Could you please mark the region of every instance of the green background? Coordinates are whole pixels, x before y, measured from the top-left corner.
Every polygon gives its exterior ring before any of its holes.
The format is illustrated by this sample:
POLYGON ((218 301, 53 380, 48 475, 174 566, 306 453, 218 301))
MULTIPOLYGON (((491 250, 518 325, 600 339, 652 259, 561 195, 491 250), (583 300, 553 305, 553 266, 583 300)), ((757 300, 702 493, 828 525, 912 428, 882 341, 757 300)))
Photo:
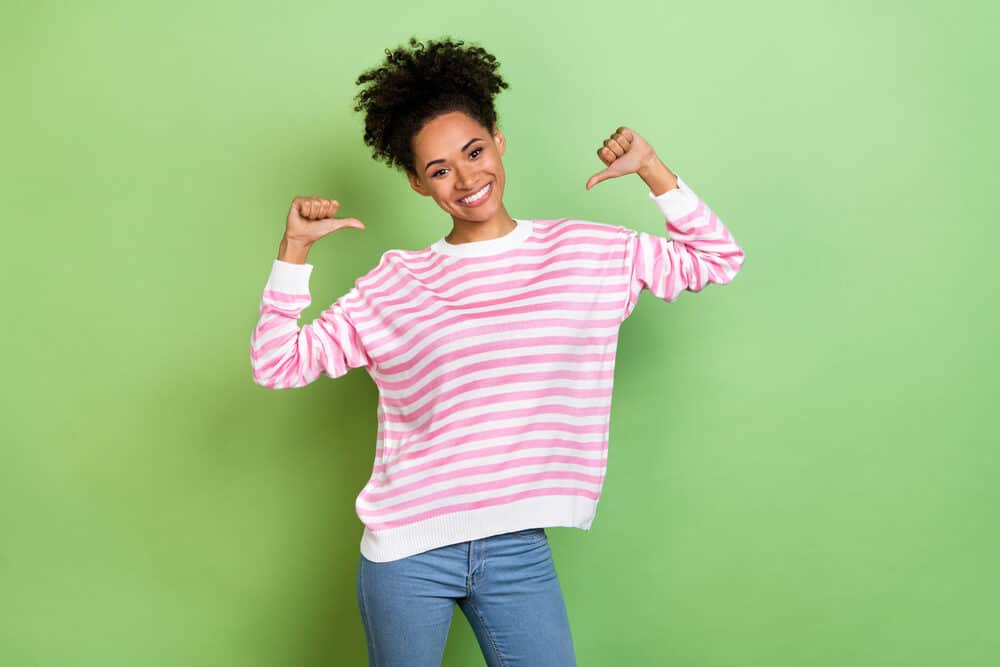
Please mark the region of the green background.
MULTIPOLYGON (((407 39, 455 35, 495 53, 511 86, 496 99, 506 137, 507 208, 514 217, 580 217, 664 234, 664 223, 635 175, 583 188, 601 165, 595 151, 619 124, 636 129, 724 220, 747 255, 735 282, 665 303, 646 292, 620 334, 607 483, 592 531, 549 530, 581 665, 977 667, 1000 664, 997 391, 996 227, 987 204, 996 191, 999 11, 995 3, 614 2, 505 3, 304 2, 4 3, 0 45, 4 74, 2 192, 5 305, 0 466, 0 664, 7 666, 259 666, 367 664, 354 586, 362 528, 352 505, 370 473, 376 429, 376 387, 362 369, 290 392, 267 390, 252 383, 247 342, 293 196, 335 197, 368 228, 338 232, 313 248, 312 320, 390 248, 422 248, 449 231, 450 218, 407 187, 402 175, 370 159, 352 103, 357 75, 407 39)), ((445 655, 448 666, 484 664, 468 623, 457 609, 445 655)))

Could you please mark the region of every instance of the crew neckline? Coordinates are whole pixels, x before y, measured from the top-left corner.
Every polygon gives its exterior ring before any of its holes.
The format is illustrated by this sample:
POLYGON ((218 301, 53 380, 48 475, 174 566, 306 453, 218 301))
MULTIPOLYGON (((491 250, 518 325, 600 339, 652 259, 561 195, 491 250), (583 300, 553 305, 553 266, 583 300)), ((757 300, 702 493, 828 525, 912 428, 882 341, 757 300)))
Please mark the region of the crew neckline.
POLYGON ((436 252, 446 255, 464 257, 474 257, 490 255, 505 251, 517 247, 532 233, 533 227, 532 220, 528 219, 512 218, 516 225, 514 229, 502 236, 492 239, 455 244, 448 242, 443 236, 430 247, 436 252))

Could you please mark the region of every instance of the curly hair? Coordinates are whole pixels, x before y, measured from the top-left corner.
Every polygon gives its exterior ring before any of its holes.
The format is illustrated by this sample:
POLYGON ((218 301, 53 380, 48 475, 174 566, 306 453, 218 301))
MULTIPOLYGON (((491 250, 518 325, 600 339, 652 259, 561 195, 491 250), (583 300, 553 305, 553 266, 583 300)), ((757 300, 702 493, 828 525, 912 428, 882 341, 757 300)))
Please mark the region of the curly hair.
POLYGON ((366 70, 357 78, 356 85, 372 84, 356 93, 354 111, 363 111, 365 115, 364 143, 372 147, 373 160, 416 174, 411 138, 431 119, 446 112, 463 111, 492 132, 496 123, 494 96, 509 85, 497 72, 499 64, 495 57, 479 45, 463 46, 466 42, 446 37, 440 40, 429 40, 426 45, 411 37, 409 50, 402 46, 392 50, 385 48, 386 58, 382 65, 366 70))

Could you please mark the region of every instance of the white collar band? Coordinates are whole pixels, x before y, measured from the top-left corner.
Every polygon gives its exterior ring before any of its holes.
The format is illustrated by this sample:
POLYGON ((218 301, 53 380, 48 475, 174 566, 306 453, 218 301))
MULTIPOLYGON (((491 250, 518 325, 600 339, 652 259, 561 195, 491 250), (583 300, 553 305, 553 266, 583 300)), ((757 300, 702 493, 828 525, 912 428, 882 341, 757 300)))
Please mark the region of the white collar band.
POLYGON ((492 255, 517 247, 531 234, 533 229, 532 220, 512 218, 516 224, 515 229, 498 238, 454 244, 447 242, 444 236, 430 246, 434 251, 446 255, 464 257, 474 257, 492 255))

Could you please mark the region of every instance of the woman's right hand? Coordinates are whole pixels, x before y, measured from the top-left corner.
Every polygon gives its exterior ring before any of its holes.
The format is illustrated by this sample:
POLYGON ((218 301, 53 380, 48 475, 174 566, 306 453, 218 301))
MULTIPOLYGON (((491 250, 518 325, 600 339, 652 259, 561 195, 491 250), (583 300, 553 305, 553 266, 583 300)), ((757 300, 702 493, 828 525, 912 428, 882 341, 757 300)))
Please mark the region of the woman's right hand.
POLYGON ((333 218, 334 214, 341 204, 336 200, 323 199, 318 197, 294 197, 287 217, 285 239, 296 244, 308 246, 324 236, 338 229, 345 227, 365 228, 364 224, 356 218, 333 218))

